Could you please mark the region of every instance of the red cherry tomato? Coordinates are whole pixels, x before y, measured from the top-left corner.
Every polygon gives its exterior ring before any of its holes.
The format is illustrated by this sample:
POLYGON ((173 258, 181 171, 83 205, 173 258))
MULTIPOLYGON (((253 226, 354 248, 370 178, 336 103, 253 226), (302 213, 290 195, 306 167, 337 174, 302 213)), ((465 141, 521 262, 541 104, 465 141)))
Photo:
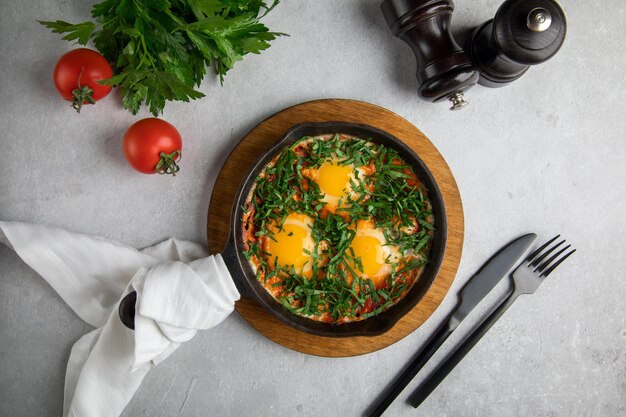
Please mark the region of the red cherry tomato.
POLYGON ((96 51, 85 48, 80 48, 71 51, 65 54, 60 58, 55 67, 53 77, 56 88, 65 99, 73 102, 72 106, 79 112, 83 104, 93 104, 107 95, 111 92, 112 87, 99 84, 98 81, 113 77, 113 73, 110 65, 104 57, 96 51))
POLYGON ((147 174, 170 174, 174 175, 180 170, 176 162, 180 160, 182 147, 182 140, 180 134, 172 124, 157 118, 147 118, 134 123, 126 132, 123 139, 123 150, 126 158, 131 166, 138 171, 147 174))

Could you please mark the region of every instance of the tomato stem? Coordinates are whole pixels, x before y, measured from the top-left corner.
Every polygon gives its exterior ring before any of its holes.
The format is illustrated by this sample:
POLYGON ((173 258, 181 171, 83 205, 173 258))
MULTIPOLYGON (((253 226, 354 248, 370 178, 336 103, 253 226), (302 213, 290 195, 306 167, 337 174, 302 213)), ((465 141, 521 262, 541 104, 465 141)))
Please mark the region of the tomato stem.
POLYGON ((81 86, 81 79, 83 74, 84 68, 81 68, 77 84, 78 84, 78 88, 74 89, 72 92, 73 97, 72 106, 79 114, 82 106, 85 101, 91 104, 95 104, 95 101, 93 97, 94 91, 90 87, 86 86, 81 86))
POLYGON ((95 100, 92 98, 94 91, 87 86, 82 86, 81 88, 72 90, 72 94, 74 98, 72 104, 72 106, 79 114, 83 104, 85 101, 92 104, 95 104, 95 100))
POLYGON ((182 155, 180 150, 177 150, 167 155, 164 151, 160 153, 160 159, 155 168, 155 171, 159 174, 170 174, 174 176, 181 169, 177 164, 178 161, 180 161, 182 155))

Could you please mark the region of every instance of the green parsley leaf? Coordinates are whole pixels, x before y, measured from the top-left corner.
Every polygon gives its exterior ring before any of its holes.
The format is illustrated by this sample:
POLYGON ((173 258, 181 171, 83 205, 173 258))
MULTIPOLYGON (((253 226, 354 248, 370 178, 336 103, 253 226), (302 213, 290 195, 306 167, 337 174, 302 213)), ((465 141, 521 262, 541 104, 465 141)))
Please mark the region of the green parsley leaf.
POLYGON ((92 36, 96 28, 95 24, 91 22, 86 22, 78 24, 73 24, 60 20, 55 21, 37 21, 41 24, 53 30, 53 33, 58 33, 60 34, 67 33, 62 39, 70 41, 76 40, 80 45, 86 45, 89 40, 92 36))

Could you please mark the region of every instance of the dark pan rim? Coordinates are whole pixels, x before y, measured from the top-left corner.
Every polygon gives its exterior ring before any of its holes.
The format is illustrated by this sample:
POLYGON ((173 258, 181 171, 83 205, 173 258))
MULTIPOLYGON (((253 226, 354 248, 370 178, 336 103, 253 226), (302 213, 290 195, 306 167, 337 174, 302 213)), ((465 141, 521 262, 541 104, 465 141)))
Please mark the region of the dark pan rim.
POLYGON ((298 330, 319 336, 333 337, 374 336, 382 334, 392 328, 400 319, 417 305, 431 286, 437 276, 444 257, 447 238, 447 223, 443 197, 433 175, 418 155, 403 142, 389 133, 369 125, 338 121, 338 122, 306 123, 296 124, 286 131, 284 135, 256 161, 239 187, 234 202, 230 236, 224 256, 236 264, 234 268, 229 268, 236 284, 242 294, 258 303, 271 314, 285 324, 298 330), (257 280, 252 268, 243 254, 243 240, 241 232, 241 221, 243 205, 258 175, 273 158, 284 148, 291 145, 305 136, 314 136, 337 133, 352 135, 391 147, 411 166, 427 189, 435 220, 435 227, 429 260, 422 274, 403 299, 384 312, 372 317, 361 321, 337 324, 319 322, 296 315, 290 312, 274 299, 257 280))

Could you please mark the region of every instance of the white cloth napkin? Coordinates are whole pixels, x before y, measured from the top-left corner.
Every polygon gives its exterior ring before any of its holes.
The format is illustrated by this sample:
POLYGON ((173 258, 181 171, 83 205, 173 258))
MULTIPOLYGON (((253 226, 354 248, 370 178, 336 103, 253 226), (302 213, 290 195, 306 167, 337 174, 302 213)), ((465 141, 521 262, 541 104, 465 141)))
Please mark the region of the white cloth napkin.
POLYGON ((63 417, 116 417, 120 415, 150 369, 165 359, 184 342, 190 340, 199 329, 208 329, 222 322, 232 311, 239 294, 220 255, 210 256, 199 244, 171 239, 140 251, 113 241, 41 225, 15 222, 0 222, 0 241, 10 247, 32 268, 39 273, 83 320, 98 328, 79 339, 72 348, 66 372, 63 417), (135 331, 126 328, 119 319, 118 302, 133 289, 137 292, 135 331))

